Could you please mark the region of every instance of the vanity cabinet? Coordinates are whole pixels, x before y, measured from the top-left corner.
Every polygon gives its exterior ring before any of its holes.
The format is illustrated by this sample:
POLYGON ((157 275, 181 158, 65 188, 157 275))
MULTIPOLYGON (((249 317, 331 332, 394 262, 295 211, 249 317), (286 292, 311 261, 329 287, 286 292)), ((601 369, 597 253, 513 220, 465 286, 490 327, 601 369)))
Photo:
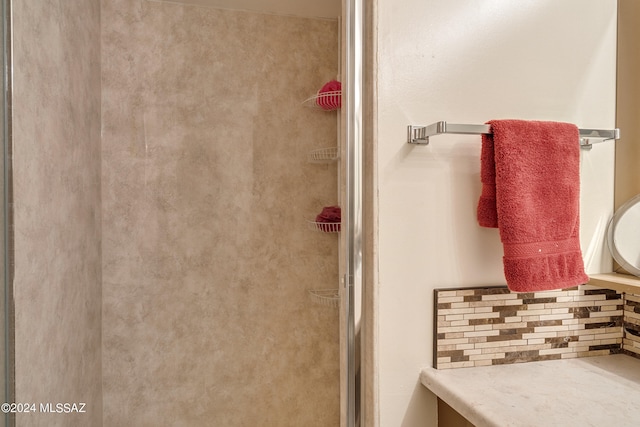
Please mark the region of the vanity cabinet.
POLYGON ((475 425, 470 422, 460 414, 452 408, 445 402, 438 397, 437 405, 438 417, 438 427, 475 427, 475 425))

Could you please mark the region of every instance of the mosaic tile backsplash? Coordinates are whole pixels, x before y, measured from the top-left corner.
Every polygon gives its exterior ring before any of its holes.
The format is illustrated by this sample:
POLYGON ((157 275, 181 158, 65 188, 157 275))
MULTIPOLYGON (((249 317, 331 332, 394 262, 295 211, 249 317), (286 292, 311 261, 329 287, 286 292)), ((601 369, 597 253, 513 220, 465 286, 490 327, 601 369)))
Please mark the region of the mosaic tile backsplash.
POLYGON ((630 294, 626 294, 624 304, 624 319, 623 317, 624 330, 623 349, 624 353, 635 357, 640 358, 640 296, 630 294))
POLYGON ((434 368, 441 369, 482 366, 546 360, 607 355, 622 352, 623 334, 623 310, 632 311, 635 316, 628 325, 639 334, 628 344, 640 355, 640 314, 633 309, 640 311, 640 297, 624 303, 623 294, 616 291, 583 286, 579 289, 523 293, 511 293, 507 287, 491 287, 435 290, 435 323, 434 368))

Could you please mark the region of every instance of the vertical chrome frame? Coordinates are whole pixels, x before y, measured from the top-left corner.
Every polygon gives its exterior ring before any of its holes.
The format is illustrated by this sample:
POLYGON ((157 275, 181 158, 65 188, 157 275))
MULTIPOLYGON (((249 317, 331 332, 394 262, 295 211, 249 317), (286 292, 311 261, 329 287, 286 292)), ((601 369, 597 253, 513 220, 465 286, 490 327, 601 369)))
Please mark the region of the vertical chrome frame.
MULTIPOLYGON (((5 295, 3 311, 5 330, 3 331, 5 364, 3 368, 5 373, 4 396, 4 402, 15 402, 15 368, 14 345, 15 341, 13 291, 14 265, 13 188, 12 161, 13 157, 12 136, 12 90, 13 86, 12 11, 12 0, 2 0, 3 62, 3 122, 3 171, 4 177, 3 200, 3 206, 4 248, 4 282, 3 291, 5 295)), ((4 417, 4 426, 9 427, 15 425, 15 414, 7 413, 4 417)))
POLYGON ((345 138, 346 142, 345 169, 345 196, 346 204, 343 208, 345 243, 345 293, 346 344, 347 382, 347 427, 358 427, 362 418, 362 409, 360 405, 360 382, 362 378, 360 361, 363 276, 363 165, 363 83, 364 19, 363 0, 345 0, 346 32, 345 43, 346 53, 345 72, 346 84, 345 103, 345 138))

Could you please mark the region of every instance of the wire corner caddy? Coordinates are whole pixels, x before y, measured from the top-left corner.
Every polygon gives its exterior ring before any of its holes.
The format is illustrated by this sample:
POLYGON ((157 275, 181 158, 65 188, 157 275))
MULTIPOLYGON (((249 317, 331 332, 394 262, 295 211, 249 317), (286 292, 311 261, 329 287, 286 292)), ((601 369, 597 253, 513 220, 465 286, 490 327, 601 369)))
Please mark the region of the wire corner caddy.
MULTIPOLYGON (((491 134, 491 130, 490 125, 460 124, 449 123, 445 121, 440 121, 426 126, 409 125, 407 132, 407 142, 411 144, 422 145, 429 145, 429 137, 443 134, 491 134)), ((607 130, 597 129, 579 129, 579 143, 582 149, 591 149, 593 143, 620 139, 620 130, 616 128, 607 130)))

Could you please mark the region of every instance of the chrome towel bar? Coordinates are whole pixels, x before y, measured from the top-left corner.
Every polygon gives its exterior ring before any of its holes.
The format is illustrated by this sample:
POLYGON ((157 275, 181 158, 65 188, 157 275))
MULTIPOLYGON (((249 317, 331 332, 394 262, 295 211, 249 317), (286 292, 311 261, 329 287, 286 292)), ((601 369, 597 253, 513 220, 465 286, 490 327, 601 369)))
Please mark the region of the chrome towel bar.
MULTIPOLYGON (((422 126, 408 125, 408 143, 420 145, 429 145, 429 137, 444 134, 491 134, 490 125, 455 124, 444 121, 440 121, 426 126, 422 126)), ((620 138, 620 130, 616 128, 607 130, 595 129, 579 129, 580 138, 579 143, 581 148, 590 149, 593 143, 609 140, 616 140, 620 138)))

